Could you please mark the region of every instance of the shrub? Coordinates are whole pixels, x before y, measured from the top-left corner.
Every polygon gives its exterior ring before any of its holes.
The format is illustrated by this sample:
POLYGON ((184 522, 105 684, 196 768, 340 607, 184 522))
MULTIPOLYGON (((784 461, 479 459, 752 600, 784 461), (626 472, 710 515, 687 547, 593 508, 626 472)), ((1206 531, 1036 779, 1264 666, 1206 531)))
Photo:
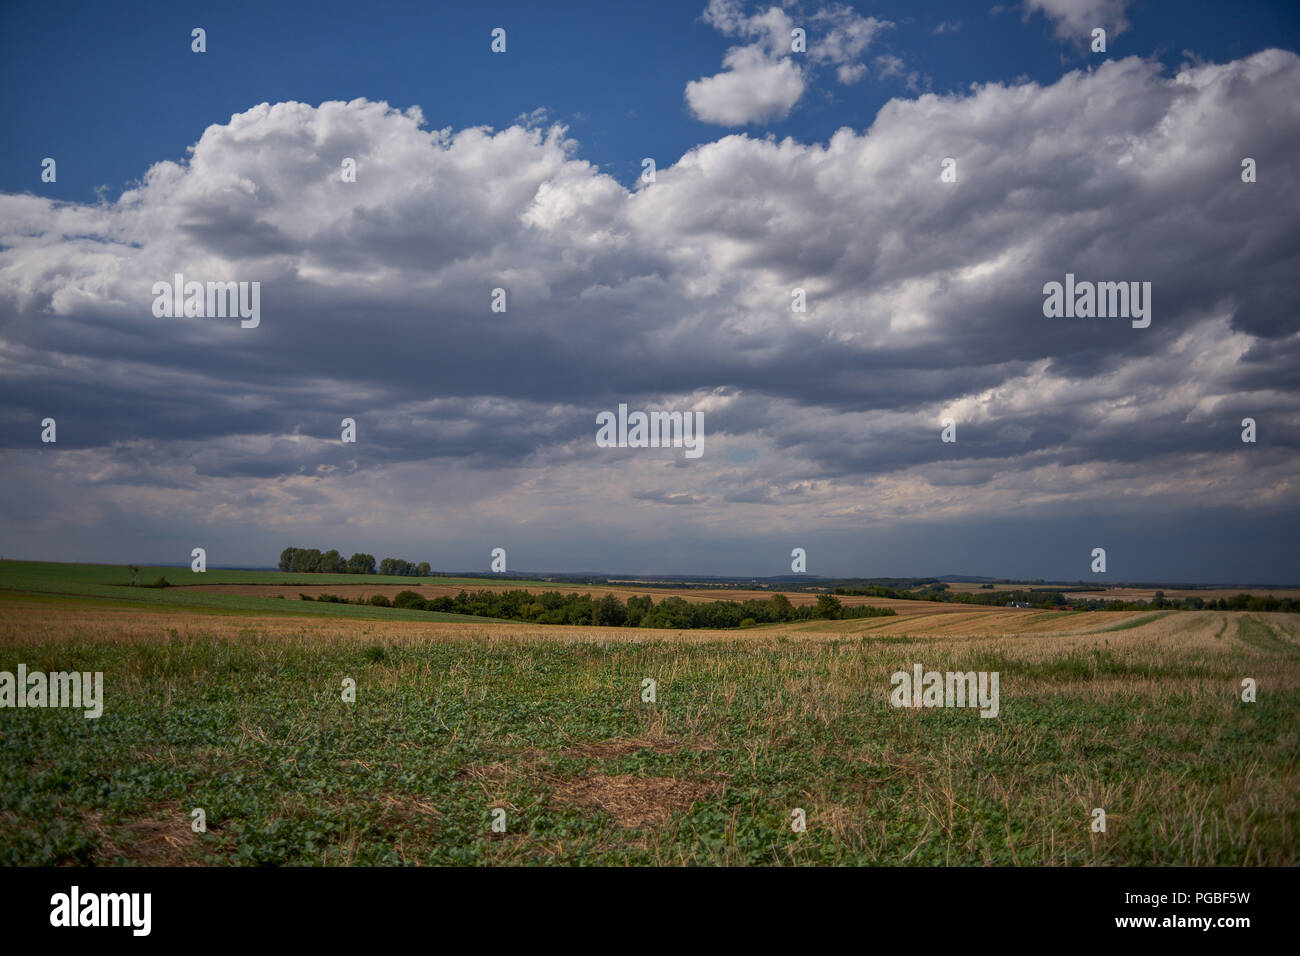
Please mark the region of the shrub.
POLYGON ((425 609, 425 600, 419 593, 409 590, 405 590, 400 592, 394 597, 392 602, 393 606, 400 608, 412 608, 421 610, 425 609))
POLYGON ((383 607, 392 607, 391 603, 388 598, 381 594, 370 595, 367 603, 372 606, 383 607))

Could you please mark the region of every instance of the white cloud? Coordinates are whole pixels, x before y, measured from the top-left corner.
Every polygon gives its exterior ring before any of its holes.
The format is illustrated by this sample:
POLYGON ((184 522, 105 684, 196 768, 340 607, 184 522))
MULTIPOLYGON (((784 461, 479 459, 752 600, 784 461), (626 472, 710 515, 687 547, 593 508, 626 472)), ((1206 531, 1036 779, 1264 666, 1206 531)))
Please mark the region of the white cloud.
POLYGON ((1125 12, 1132 0, 1024 0, 1024 9, 1026 18, 1039 10, 1055 23, 1055 34, 1062 39, 1079 39, 1090 36, 1092 29, 1099 27, 1106 29, 1109 36, 1116 36, 1130 28, 1125 12))
POLYGON ((892 22, 880 20, 874 17, 861 17, 848 6, 838 5, 817 10, 810 18, 816 34, 815 41, 810 44, 808 54, 814 62, 835 65, 853 66, 881 32, 894 26, 892 22))
POLYGON ((702 121, 735 126, 784 119, 804 92, 805 84, 802 72, 789 58, 772 59, 757 47, 740 47, 729 51, 724 59, 725 70, 720 74, 687 83, 685 96, 693 114, 702 121))
POLYGON ((862 17, 845 5, 824 6, 804 16, 796 11, 794 16, 775 6, 748 16, 741 0, 711 0, 702 18, 724 35, 752 40, 747 46, 730 48, 723 58, 724 72, 688 82, 684 96, 694 116, 702 121, 731 126, 758 124, 784 119, 802 96, 816 66, 834 67, 838 82, 847 85, 857 82, 867 71, 860 58, 878 34, 894 24, 871 17, 862 17), (792 29, 804 28, 808 46, 805 54, 792 54, 792 29), (795 61, 806 58, 807 67, 795 61))
POLYGON ((837 78, 842 85, 849 85, 855 83, 865 75, 867 69, 865 64, 856 63, 840 65, 837 69, 837 78))

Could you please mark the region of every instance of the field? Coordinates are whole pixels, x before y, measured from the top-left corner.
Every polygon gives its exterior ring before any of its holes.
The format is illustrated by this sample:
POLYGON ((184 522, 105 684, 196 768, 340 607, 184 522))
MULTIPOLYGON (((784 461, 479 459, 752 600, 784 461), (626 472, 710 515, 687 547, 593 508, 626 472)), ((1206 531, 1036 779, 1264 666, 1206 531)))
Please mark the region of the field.
POLYGON ((69 709, 0 709, 0 864, 853 864, 964 865, 1297 864, 1300 852, 1300 615, 1235 612, 1064 612, 946 607, 925 602, 895 618, 806 622, 732 631, 676 631, 539 626, 392 609, 323 604, 241 594, 252 581, 209 577, 236 590, 126 588, 124 569, 4 562, 0 564, 0 669, 103 671, 106 705, 97 721, 69 709), (891 673, 926 668, 1000 673, 1000 714, 991 720, 970 709, 890 707, 891 673), (1245 677, 1258 682, 1257 702, 1240 700, 1245 677), (1094 807, 1106 810, 1106 832, 1090 830, 1094 807), (206 814, 206 833, 190 829, 195 807, 206 814), (356 681, 355 703, 340 699, 345 678, 356 681), (505 832, 492 831, 493 808, 504 809, 505 832), (806 814, 806 833, 790 827, 796 808, 806 814), (654 703, 641 699, 646 677, 656 682, 654 703))
MULTIPOLYGON (((386 583, 325 585, 311 584, 216 584, 186 585, 176 590, 228 596, 298 598, 302 594, 318 597, 323 594, 333 594, 353 600, 379 594, 391 599, 399 592, 412 590, 426 598, 449 597, 462 590, 506 591, 521 588, 536 592, 545 590, 571 594, 589 594, 596 600, 609 593, 625 600, 628 596, 649 595, 657 603, 668 597, 680 597, 691 602, 769 600, 775 593, 783 593, 795 606, 814 605, 819 595, 812 592, 726 589, 652 588, 586 586, 525 582, 502 583, 488 579, 451 584, 413 582, 393 584, 391 577, 386 583)), ((837 600, 846 606, 872 606, 892 608, 899 614, 926 614, 952 612, 999 612, 1001 608, 939 604, 934 602, 855 596, 838 596, 837 600)))
MULTIPOLYGON (((998 583, 994 587, 999 590, 1012 590, 1029 587, 1041 590, 1059 591, 1069 597, 1093 600, 1134 601, 1152 602, 1158 589, 1169 601, 1199 597, 1207 601, 1230 598, 1242 593, 1261 596, 1271 595, 1280 598, 1300 599, 1300 588, 1247 586, 1237 587, 1170 588, 1107 586, 1101 590, 1073 590, 1067 585, 1058 586, 1042 585, 1022 585, 998 583)), ((949 590, 961 593, 978 593, 985 588, 978 582, 954 582, 949 584, 949 590)))

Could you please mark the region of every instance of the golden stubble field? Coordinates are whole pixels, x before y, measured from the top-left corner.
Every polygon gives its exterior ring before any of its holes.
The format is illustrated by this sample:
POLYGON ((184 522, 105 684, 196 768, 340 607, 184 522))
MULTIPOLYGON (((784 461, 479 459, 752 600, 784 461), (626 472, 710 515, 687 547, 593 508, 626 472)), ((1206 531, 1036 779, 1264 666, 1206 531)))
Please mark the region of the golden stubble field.
MULTIPOLYGON (((1246 586, 1242 587, 1204 588, 1107 587, 1102 591, 1072 591, 1068 585, 1056 587, 1045 585, 1032 585, 1036 588, 1057 590, 1073 598, 1125 601, 1152 601, 1159 590, 1167 600, 1179 600, 1183 598, 1200 597, 1206 601, 1230 598, 1242 593, 1257 596, 1273 596, 1279 599, 1288 598, 1295 599, 1300 598, 1300 588, 1288 587, 1273 588, 1246 586)), ((950 591, 962 593, 979 593, 983 589, 980 583, 970 582, 953 582, 949 584, 950 591)), ((995 590, 1015 590, 1026 586, 1021 585, 995 584, 995 590)))
POLYGON ((231 614, 169 608, 130 608, 18 598, 0 604, 0 645, 13 646, 68 641, 104 642, 147 641, 163 637, 203 635, 226 638, 258 636, 258 640, 391 642, 402 645, 454 641, 643 643, 649 641, 716 642, 761 645, 774 641, 832 641, 852 638, 885 639, 894 636, 933 640, 949 651, 964 647, 1012 647, 1041 659, 1086 647, 1165 649, 1174 652, 1225 650, 1241 644, 1234 637, 1242 620, 1266 620, 1280 640, 1293 643, 1300 653, 1300 615, 1223 611, 1060 612, 1028 609, 964 608, 926 602, 899 602, 871 599, 873 603, 912 605, 897 617, 776 624, 736 630, 676 630, 617 627, 538 625, 529 623, 350 620, 284 612, 231 614))

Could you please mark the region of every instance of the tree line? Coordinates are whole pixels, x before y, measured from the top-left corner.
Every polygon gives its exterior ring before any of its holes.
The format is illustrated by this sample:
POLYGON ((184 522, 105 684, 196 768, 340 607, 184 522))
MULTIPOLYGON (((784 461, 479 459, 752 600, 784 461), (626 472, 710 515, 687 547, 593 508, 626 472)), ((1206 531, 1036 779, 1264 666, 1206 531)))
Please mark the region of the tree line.
POLYGON ((302 573, 372 574, 431 577, 431 568, 428 562, 412 563, 402 559, 386 558, 377 564, 374 555, 363 553, 354 553, 350 558, 344 559, 338 550, 322 552, 318 549, 308 549, 288 547, 281 552, 278 566, 280 571, 302 573))
MULTIPOLYGON (((749 627, 759 624, 825 619, 849 619, 897 615, 893 609, 865 606, 846 607, 832 595, 819 595, 815 605, 795 606, 782 593, 765 600, 690 602, 676 595, 655 603, 650 595, 631 596, 624 602, 611 593, 594 600, 591 595, 547 590, 537 593, 524 590, 459 592, 456 596, 427 599, 413 590, 405 590, 390 600, 381 594, 353 602, 379 606, 464 614, 542 624, 557 624, 680 629, 749 627)), ((314 600, 331 603, 354 603, 336 595, 324 594, 314 600)), ((313 600, 311 596, 300 594, 302 600, 313 600)))

